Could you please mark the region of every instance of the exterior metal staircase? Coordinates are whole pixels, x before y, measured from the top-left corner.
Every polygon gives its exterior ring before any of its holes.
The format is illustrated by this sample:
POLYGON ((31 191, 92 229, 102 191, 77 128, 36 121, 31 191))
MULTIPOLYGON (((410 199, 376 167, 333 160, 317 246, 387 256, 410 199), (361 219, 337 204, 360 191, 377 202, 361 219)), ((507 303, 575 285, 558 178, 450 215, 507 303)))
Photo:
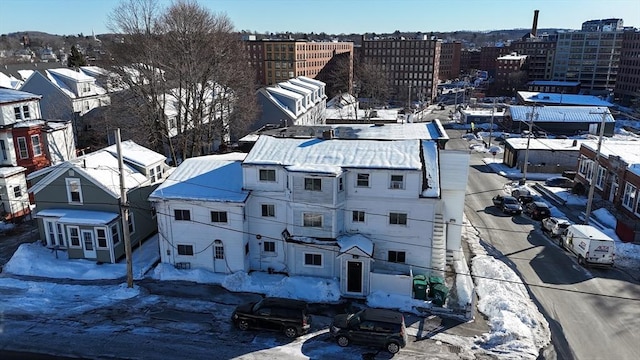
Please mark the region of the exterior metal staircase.
POLYGON ((446 237, 445 233, 446 229, 442 214, 435 214, 433 226, 433 231, 431 255, 432 255, 431 262, 431 274, 437 276, 444 278, 444 273, 447 259, 446 248, 446 237))

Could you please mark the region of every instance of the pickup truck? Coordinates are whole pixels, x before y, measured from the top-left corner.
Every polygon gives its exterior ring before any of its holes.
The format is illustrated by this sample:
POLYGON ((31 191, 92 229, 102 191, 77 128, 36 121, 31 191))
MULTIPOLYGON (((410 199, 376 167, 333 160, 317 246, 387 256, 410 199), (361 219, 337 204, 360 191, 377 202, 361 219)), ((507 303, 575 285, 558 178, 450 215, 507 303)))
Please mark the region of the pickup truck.
POLYGON ((548 233, 550 237, 555 238, 563 234, 570 225, 570 222, 567 220, 554 217, 550 217, 542 219, 542 230, 548 233))

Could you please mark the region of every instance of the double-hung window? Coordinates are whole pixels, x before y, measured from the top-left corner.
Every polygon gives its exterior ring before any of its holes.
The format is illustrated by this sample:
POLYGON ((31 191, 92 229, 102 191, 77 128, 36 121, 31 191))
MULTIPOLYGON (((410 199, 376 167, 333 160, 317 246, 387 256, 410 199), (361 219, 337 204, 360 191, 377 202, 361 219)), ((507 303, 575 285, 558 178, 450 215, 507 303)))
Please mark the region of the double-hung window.
POLYGON ((322 226, 322 221, 323 219, 322 214, 316 213, 304 213, 303 216, 303 226, 306 227, 316 227, 321 228, 322 226))
POLYGON ((362 173, 358 173, 357 176, 356 186, 359 187, 369 187, 369 174, 362 173))
POLYGON ((220 223, 227 223, 227 212, 225 211, 211 211, 211 222, 220 223))
POLYGON ((66 178, 66 186, 68 202, 71 204, 83 204, 83 198, 81 186, 80 179, 74 178, 66 178))
POLYGON ((389 223, 393 225, 407 225, 407 214, 405 213, 399 213, 391 212, 389 215, 389 223))
POLYGON ((305 190, 314 191, 321 191, 322 189, 322 179, 318 178, 305 178, 304 181, 305 190))
POLYGON ((190 215, 190 210, 180 209, 175 209, 174 212, 174 216, 175 220, 180 221, 189 221, 191 220, 190 215))
POLYGON ((402 175, 391 175, 390 184, 390 189, 404 189, 404 176, 402 175))
POLYGON ((18 137, 17 140, 20 159, 27 159, 29 156, 27 146, 26 138, 24 137, 18 137))
POLYGON ((38 156, 42 155, 42 147, 40 141, 40 136, 38 135, 32 135, 31 138, 32 145, 33 151, 34 156, 38 156))
POLYGON ((262 204, 261 207, 262 216, 265 217, 275 217, 275 205, 273 204, 262 204))
POLYGON ((276 181, 276 177, 275 170, 271 169, 260 169, 259 172, 259 180, 265 182, 274 182, 276 181))

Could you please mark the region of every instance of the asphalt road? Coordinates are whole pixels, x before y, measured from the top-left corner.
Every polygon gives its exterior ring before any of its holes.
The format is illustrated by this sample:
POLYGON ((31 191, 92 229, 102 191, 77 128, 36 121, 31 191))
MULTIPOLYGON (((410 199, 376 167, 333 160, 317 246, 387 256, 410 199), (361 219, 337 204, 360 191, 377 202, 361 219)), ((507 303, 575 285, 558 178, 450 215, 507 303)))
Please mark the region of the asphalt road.
MULTIPOLYGON (((501 191, 502 187, 508 180, 492 172, 482 161, 486 154, 472 153, 465 206, 465 213, 472 224, 477 227, 488 247, 494 249, 494 255, 500 258, 521 276, 534 300, 549 323, 552 333, 552 345, 542 351, 545 359, 637 359, 640 352, 640 284, 631 277, 627 269, 586 269, 578 265, 574 257, 561 248, 541 231, 539 222, 523 216, 506 216, 492 206, 492 197, 501 191)), ((446 146, 450 149, 469 149, 468 141, 460 139, 462 132, 450 129, 449 135, 452 140, 446 146)))

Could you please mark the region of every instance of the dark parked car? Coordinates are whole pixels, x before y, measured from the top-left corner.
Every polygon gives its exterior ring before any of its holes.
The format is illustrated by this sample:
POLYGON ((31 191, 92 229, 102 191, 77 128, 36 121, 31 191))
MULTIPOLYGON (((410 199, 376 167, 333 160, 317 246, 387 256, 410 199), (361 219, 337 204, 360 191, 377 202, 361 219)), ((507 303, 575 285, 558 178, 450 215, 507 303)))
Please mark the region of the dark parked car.
POLYGON ((330 333, 340 346, 345 347, 351 343, 355 343, 379 347, 383 347, 389 352, 393 354, 397 353, 400 349, 406 346, 407 340, 407 336, 403 314, 397 311, 382 309, 366 309, 354 314, 344 314, 336 315, 330 328, 330 333))
POLYGON ((238 306, 232 315, 232 322, 241 330, 247 330, 251 328, 263 329, 277 331, 281 332, 289 338, 294 338, 307 332, 310 327, 310 319, 308 315, 308 308, 306 303, 302 301, 282 298, 265 298, 259 301, 243 304, 238 306))
POLYGON ((551 216, 551 211, 549 207, 546 203, 539 201, 535 201, 526 205, 524 212, 526 214, 535 220, 541 220, 551 216))
POLYGON ((556 177, 552 177, 545 180, 545 186, 551 187, 572 188, 574 184, 573 180, 566 177, 558 176, 556 177))
POLYGON ((492 200, 494 205, 499 208, 505 213, 518 214, 522 214, 522 205, 515 197, 511 196, 496 195, 492 200))

